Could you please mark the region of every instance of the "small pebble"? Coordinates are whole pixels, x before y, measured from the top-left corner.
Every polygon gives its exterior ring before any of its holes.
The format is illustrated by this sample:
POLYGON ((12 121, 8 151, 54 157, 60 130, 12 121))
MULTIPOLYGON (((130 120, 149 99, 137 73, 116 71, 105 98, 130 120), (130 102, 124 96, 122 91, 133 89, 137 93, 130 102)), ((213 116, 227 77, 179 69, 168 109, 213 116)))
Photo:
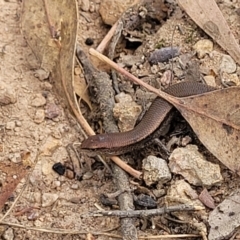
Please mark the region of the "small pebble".
POLYGON ((157 64, 159 62, 166 62, 171 59, 179 55, 180 51, 180 48, 176 47, 167 47, 163 48, 154 50, 150 55, 149 60, 149 62, 152 64, 157 64))
POLYGON ((87 172, 83 175, 83 180, 87 180, 92 178, 93 177, 93 173, 89 171, 87 172))
POLYGON ((94 41, 92 38, 88 38, 85 40, 85 44, 89 46, 93 45, 94 41))
POLYGON ((90 5, 89 0, 82 0, 81 3, 81 10, 86 11, 84 12, 88 12, 90 7, 90 5))
POLYGON ((43 69, 39 69, 34 72, 34 77, 38 78, 41 82, 42 81, 46 79, 48 79, 50 72, 47 71, 43 69))
POLYGON ((48 207, 54 204, 58 198, 58 195, 57 194, 47 193, 43 193, 42 198, 42 207, 48 207))
POLYGON ((5 84, 1 79, 0 84, 0 105, 6 105, 14 103, 16 103, 17 100, 16 93, 13 88, 9 85, 5 84))
POLYGON ((57 180, 53 182, 53 188, 59 188, 61 186, 61 182, 57 180))
POLYGON ((12 228, 7 228, 7 230, 3 233, 2 238, 5 240, 13 240, 14 238, 14 232, 12 228))
POLYGON ((22 126, 22 122, 18 120, 16 120, 15 123, 17 127, 21 127, 22 126))
POLYGON ((168 166, 165 160, 154 156, 149 156, 143 160, 143 178, 146 184, 146 185, 150 186, 155 183, 162 184, 168 182, 170 179, 171 181, 171 174, 169 170, 168 166))
POLYGON ((235 62, 232 58, 231 56, 224 54, 223 53, 221 60, 220 66, 220 70, 221 72, 225 72, 230 74, 235 72, 237 68, 237 66, 235 62))
POLYGON ((95 13, 95 6, 93 2, 90 2, 89 12, 93 13, 94 11, 95 13))
POLYGON ((213 42, 207 39, 201 39, 203 40, 199 40, 193 47, 194 50, 196 50, 198 58, 200 59, 204 57, 205 55, 210 53, 211 51, 212 53, 213 47, 213 42))
POLYGON ((43 122, 45 118, 45 113, 43 109, 37 109, 37 110, 34 117, 34 122, 38 124, 43 122))
POLYGON ((46 106, 45 113, 45 117, 49 119, 53 119, 58 117, 60 115, 60 111, 61 112, 59 107, 54 103, 48 103, 46 106))
POLYGON ((16 126, 15 121, 11 121, 6 123, 6 127, 4 127, 8 130, 13 130, 15 127, 16 126))
POLYGON ((74 183, 76 184, 73 184, 71 185, 71 189, 77 190, 79 188, 78 184, 74 183))
POLYGON ((46 104, 46 100, 45 97, 42 96, 42 94, 35 94, 32 99, 30 104, 32 105, 30 106, 37 107, 44 106, 46 104))
POLYGON ((10 153, 8 157, 9 160, 14 163, 18 163, 22 162, 22 158, 20 153, 10 153))
POLYGON ((48 82, 44 81, 46 82, 42 82, 41 84, 41 88, 46 91, 48 91, 52 90, 52 85, 48 82))
POLYGON ((215 77, 211 75, 207 75, 209 76, 204 76, 204 79, 207 85, 215 87, 218 86, 216 84, 215 77))

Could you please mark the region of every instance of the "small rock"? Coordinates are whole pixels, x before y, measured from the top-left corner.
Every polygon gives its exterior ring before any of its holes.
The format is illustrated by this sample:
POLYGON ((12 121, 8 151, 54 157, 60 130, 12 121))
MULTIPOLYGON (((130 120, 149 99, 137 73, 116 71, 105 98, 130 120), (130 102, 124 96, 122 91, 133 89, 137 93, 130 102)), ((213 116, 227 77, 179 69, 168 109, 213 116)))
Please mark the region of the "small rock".
POLYGON ((159 68, 158 65, 152 65, 150 69, 151 71, 151 73, 156 74, 159 72, 159 68))
POLYGON ((66 169, 64 175, 66 177, 70 179, 74 179, 75 178, 75 174, 72 170, 68 169, 66 169))
POLYGON ((229 73, 234 73, 236 71, 237 67, 235 62, 232 58, 231 56, 224 54, 222 54, 222 56, 220 66, 220 72, 225 72, 231 74, 229 73))
POLYGON ((40 148, 40 151, 43 156, 51 156, 55 150, 56 150, 58 146, 59 148, 60 142, 59 140, 54 138, 51 136, 49 136, 40 148))
POLYGON ((192 141, 192 138, 191 137, 187 135, 188 136, 183 137, 181 140, 181 146, 185 147, 186 146, 192 141))
POLYGON ((18 120, 16 120, 15 123, 17 127, 21 127, 22 126, 22 122, 18 120))
POLYGON ((8 228, 3 234, 3 236, 2 236, 4 240, 13 240, 14 238, 14 232, 12 228, 8 228))
POLYGON ((209 76, 204 76, 204 79, 207 85, 215 87, 218 86, 216 84, 215 77, 211 75, 207 75, 209 76))
POLYGON ((42 81, 49 78, 49 73, 50 75, 49 71, 43 69, 39 69, 35 71, 34 76, 40 80, 42 81))
POLYGON ((194 50, 196 50, 198 58, 202 59, 205 55, 210 53, 211 51, 212 53, 213 47, 213 42, 207 39, 201 39, 203 40, 199 40, 193 47, 194 50))
POLYGON ((93 177, 93 173, 89 171, 87 172, 83 175, 83 180, 87 180, 92 178, 93 177))
POLYGON ((54 130, 51 135, 52 136, 57 139, 60 139, 62 136, 60 131, 58 130, 54 130))
POLYGON ((57 180, 53 182, 53 188, 59 188, 61 186, 61 182, 57 180))
POLYGON ((176 78, 182 79, 184 75, 184 71, 180 68, 177 66, 175 65, 177 64, 173 64, 173 68, 174 76, 178 77, 176 78))
POLYGON ((10 153, 8 157, 9 160, 14 163, 18 163, 22 162, 22 158, 20 153, 10 153))
POLYGON ((188 182, 194 185, 199 186, 204 186, 209 187, 215 184, 221 183, 223 179, 221 175, 219 165, 207 161, 202 154, 198 152, 197 146, 193 145, 188 145, 184 148, 177 148, 174 150, 169 158, 169 166, 172 172, 182 175, 188 182))
POLYGON ((225 72, 223 72, 221 76, 222 79, 221 79, 223 83, 229 86, 236 86, 240 85, 240 81, 238 75, 236 73, 232 74, 229 74, 225 72))
POLYGON ((182 53, 179 57, 179 64, 182 70, 183 68, 183 70, 186 69, 188 67, 189 63, 193 58, 193 57, 195 54, 195 52, 193 51, 183 54, 182 53))
POLYGON ((120 60, 123 65, 123 66, 132 67, 134 65, 139 64, 144 62, 144 57, 141 55, 135 55, 137 56, 129 55, 121 55, 121 59, 120 60))
POLYGON ((53 88, 52 84, 51 84, 48 82, 42 82, 41 84, 41 88, 46 91, 48 91, 52 90, 52 86, 53 88))
POLYGON ((192 189, 192 187, 186 181, 182 179, 183 180, 178 180, 172 184, 168 190, 166 198, 166 200, 168 204, 171 202, 180 202, 185 199, 187 203, 195 200, 198 202, 198 205, 203 206, 201 202, 198 199, 198 195, 196 191, 192 189))
POLYGON ((79 75, 82 74, 82 69, 79 67, 75 67, 74 69, 74 73, 75 75, 79 75))
POLYGON ((94 44, 94 39, 89 37, 89 38, 86 39, 85 42, 86 45, 90 46, 94 44))
POLYGON ((17 99, 16 94, 12 87, 11 86, 6 84, 2 81, 0 81, 0 105, 6 105, 16 103, 17 99))
POLYGON ((34 117, 34 122, 38 124, 44 121, 45 117, 45 111, 42 109, 37 109, 37 110, 34 117))
POLYGON ((146 185, 150 186, 155 183, 162 184, 163 184, 171 180, 171 174, 169 170, 168 166, 165 160, 154 156, 149 156, 143 160, 143 178, 146 184, 146 185))
POLYGON ((136 194, 133 198, 134 200, 135 201, 133 202, 139 206, 141 206, 147 208, 156 208, 157 206, 157 202, 150 196, 145 194, 142 194, 138 195, 136 197, 136 194))
POLYGON ((159 198, 165 195, 166 193, 164 189, 153 189, 152 191, 155 197, 158 198, 159 198))
POLYGON ((173 75, 172 77, 172 72, 170 70, 166 70, 163 74, 160 80, 161 86, 169 86, 171 82, 173 75))
POLYGON ((13 130, 14 129, 16 125, 15 126, 15 121, 9 121, 8 123, 7 121, 5 128, 8 130, 13 130))
POLYGON ((60 114, 60 110, 58 106, 54 103, 48 103, 46 106, 45 113, 45 117, 51 119, 58 117, 60 114))
POLYGON ((201 63, 200 68, 200 72, 206 75, 211 75, 212 72, 216 73, 215 74, 219 73, 220 69, 220 64, 222 56, 222 53, 218 52, 213 50, 212 52, 205 56, 201 63))
POLYGON ((89 0, 81 0, 81 10, 82 10, 86 12, 88 12, 90 7, 90 5, 89 0))
POLYGON ((90 12, 92 13, 95 12, 96 8, 93 2, 90 2, 89 11, 90 12))
POLYGON ((53 163, 51 162, 48 161, 50 160, 42 160, 41 164, 41 168, 43 175, 48 176, 52 173, 53 173, 52 167, 53 163))
POLYGON ((39 161, 39 164, 36 165, 32 173, 30 174, 29 179, 30 183, 34 186, 37 186, 42 180, 42 176, 41 165, 39 161))
POLYGON ((116 99, 117 103, 115 105, 113 109, 113 113, 114 115, 118 120, 118 126, 121 132, 124 132, 133 129, 135 125, 137 119, 142 109, 142 107, 134 102, 129 94, 121 93, 117 95, 116 94, 116 99))
POLYGON ((31 101, 31 106, 36 107, 44 106, 46 103, 46 99, 41 95, 43 94, 38 94, 34 95, 31 101))
POLYGON ((176 47, 166 47, 164 48, 154 50, 150 55, 149 60, 149 62, 152 64, 156 64, 160 62, 166 62, 171 59, 179 55, 180 51, 180 48, 176 47))
POLYGON ((43 193, 42 198, 42 207, 48 207, 54 204, 55 203, 59 196, 57 194, 49 193, 43 193))
POLYGON ((74 183, 76 184, 73 184, 71 185, 71 189, 77 190, 79 188, 78 184, 74 183))

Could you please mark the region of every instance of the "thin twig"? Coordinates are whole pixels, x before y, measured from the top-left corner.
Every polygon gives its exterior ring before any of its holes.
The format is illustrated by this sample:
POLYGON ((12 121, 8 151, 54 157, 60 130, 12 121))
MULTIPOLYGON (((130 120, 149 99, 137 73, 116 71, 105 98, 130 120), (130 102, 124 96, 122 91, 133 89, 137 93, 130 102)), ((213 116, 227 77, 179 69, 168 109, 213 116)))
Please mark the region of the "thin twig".
POLYGON ((118 24, 118 22, 116 22, 111 28, 109 31, 105 36, 99 45, 96 50, 97 50, 97 51, 102 53, 111 39, 114 34, 118 24))
MULTIPOLYGON (((123 218, 126 217, 133 217, 131 218, 140 217, 148 217, 155 216, 178 211, 192 211, 201 210, 205 209, 203 207, 187 205, 188 204, 183 204, 179 205, 160 208, 159 209, 143 210, 132 210, 124 211, 120 210, 110 211, 98 211, 90 213, 87 214, 89 216, 115 216, 123 218)), ((86 214, 82 214, 85 215, 87 215, 86 214)))

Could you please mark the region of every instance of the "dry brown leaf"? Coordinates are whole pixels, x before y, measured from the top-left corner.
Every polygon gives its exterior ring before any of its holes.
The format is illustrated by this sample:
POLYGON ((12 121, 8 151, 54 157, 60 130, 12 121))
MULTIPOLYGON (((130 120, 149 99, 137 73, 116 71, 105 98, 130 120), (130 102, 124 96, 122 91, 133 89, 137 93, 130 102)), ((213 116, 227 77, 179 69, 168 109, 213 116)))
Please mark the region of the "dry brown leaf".
POLYGON ((2 184, 0 195, 0 208, 1 210, 5 203, 8 199, 13 193, 13 192, 19 183, 22 179, 22 178, 26 176, 29 170, 29 168, 28 167, 23 165, 24 164, 19 164, 9 163, 11 164, 4 163, 0 163, 0 167, 1 171, 0 170, 0 175, 3 175, 3 179, 5 174, 6 174, 6 177, 3 183, 2 184))
POLYGON ((240 48, 226 21, 217 5, 215 0, 178 0, 178 4, 180 5, 199 27, 200 27, 220 45, 223 49, 227 51, 238 64, 240 64, 240 48))
POLYGON ((74 75, 74 90, 77 95, 83 100, 86 102, 90 109, 91 111, 92 109, 92 107, 89 95, 88 94, 88 87, 84 78, 82 78, 78 75, 74 75))

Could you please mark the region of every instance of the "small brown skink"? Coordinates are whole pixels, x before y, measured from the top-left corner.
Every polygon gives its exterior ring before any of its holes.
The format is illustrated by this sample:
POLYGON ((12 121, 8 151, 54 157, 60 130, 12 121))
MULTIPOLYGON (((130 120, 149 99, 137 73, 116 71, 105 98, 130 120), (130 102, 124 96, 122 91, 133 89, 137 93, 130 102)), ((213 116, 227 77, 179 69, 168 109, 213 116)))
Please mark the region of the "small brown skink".
MULTIPOLYGON (((81 143, 81 149, 86 150, 90 150, 95 151, 99 153, 105 153, 113 155, 117 155, 121 154, 149 145, 150 139, 157 136, 161 136, 168 123, 164 123, 164 121, 170 113, 173 107, 172 105, 165 100, 159 97, 157 97, 153 102, 149 109, 144 116, 139 124, 132 130, 126 132, 114 133, 107 133, 94 135, 89 137, 81 143)), ((192 81, 185 81, 187 82, 182 82, 172 85, 163 91, 169 94, 178 97, 184 97, 201 94, 207 92, 215 90, 215 88, 210 86, 192 81)))

